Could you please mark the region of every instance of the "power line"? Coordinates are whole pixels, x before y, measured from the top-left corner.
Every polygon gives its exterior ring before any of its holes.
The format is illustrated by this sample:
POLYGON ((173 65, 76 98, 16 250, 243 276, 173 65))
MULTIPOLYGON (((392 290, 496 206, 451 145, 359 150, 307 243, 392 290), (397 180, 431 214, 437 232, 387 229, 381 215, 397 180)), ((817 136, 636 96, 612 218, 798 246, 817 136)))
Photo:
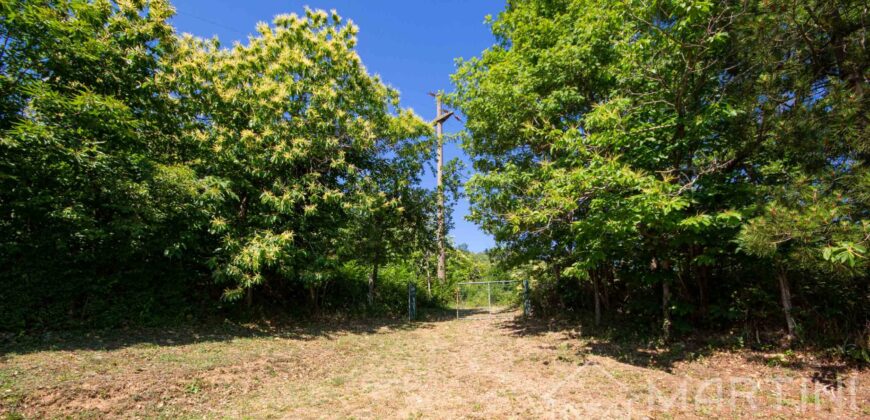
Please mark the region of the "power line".
POLYGON ((250 34, 245 33, 235 28, 212 20, 199 16, 189 13, 183 13, 179 11, 175 11, 178 16, 183 16, 195 19, 208 24, 226 29, 234 32, 239 35, 246 36, 250 34))

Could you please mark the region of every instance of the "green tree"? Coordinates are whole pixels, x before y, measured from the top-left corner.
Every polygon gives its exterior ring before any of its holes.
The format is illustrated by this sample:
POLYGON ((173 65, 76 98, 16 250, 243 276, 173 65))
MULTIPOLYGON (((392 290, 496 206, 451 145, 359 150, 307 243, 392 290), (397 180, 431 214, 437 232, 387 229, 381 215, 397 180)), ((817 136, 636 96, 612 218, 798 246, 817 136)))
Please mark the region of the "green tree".
MULTIPOLYGON (((473 219, 489 231, 517 265, 534 259, 548 263, 557 278, 567 270, 575 278, 589 278, 597 303, 600 273, 610 282, 630 282, 621 293, 649 301, 650 294, 635 291, 660 288, 663 335, 670 333, 672 312, 706 320, 714 287, 718 305, 727 305, 731 296, 756 287, 752 279, 778 276, 783 305, 788 314, 791 304, 783 270, 767 270, 766 257, 805 276, 832 269, 857 297, 861 284, 847 279, 867 278, 863 252, 866 239, 866 100, 863 95, 868 61, 864 45, 866 9, 852 1, 802 3, 678 1, 630 2, 529 0, 512 2, 491 24, 498 43, 478 57, 462 62, 454 76, 456 91, 450 99, 467 117, 468 140, 464 143, 479 173, 468 183, 473 219), (792 218, 769 222, 770 207, 782 207, 792 218), (843 262, 854 266, 848 270, 830 268, 843 262), (800 254, 800 267, 785 262, 800 254)), ((792 335, 795 321, 789 319, 787 327, 792 335)))
POLYGON ((169 277, 177 284, 185 284, 167 272, 184 269, 179 253, 197 244, 196 223, 203 215, 194 202, 199 193, 197 177, 185 164, 184 147, 180 147, 175 109, 168 91, 155 81, 163 58, 173 53, 176 44, 173 29, 166 21, 174 11, 165 0, 143 1, 10 0, 0 3, 0 198, 0 276, 7 298, 2 299, 3 327, 28 327, 99 318, 98 322, 117 323, 118 307, 130 306, 122 315, 147 314, 170 281, 155 280, 169 277))
POLYGON ((166 75, 182 102, 188 103, 197 119, 188 134, 210 152, 196 167, 200 172, 218 180, 220 191, 213 203, 211 230, 221 241, 210 263, 217 281, 226 285, 224 297, 231 301, 246 295, 250 304, 255 286, 279 291, 282 284, 300 284, 309 292, 310 304, 317 305, 317 290, 335 277, 342 261, 341 250, 359 245, 370 258, 374 278, 385 254, 376 253, 397 235, 394 221, 401 216, 401 200, 407 198, 409 185, 404 176, 413 176, 418 169, 410 158, 390 159, 402 140, 419 138, 431 129, 411 112, 399 109, 397 92, 384 86, 379 79, 367 74, 355 50, 357 27, 343 22, 336 13, 307 10, 304 16, 282 15, 275 18, 273 26, 261 23, 248 43, 223 50, 218 41, 184 37, 172 71, 166 75), (361 223, 371 223, 362 243, 350 243, 347 228, 358 217, 361 223))
POLYGON ((359 202, 348 215, 350 219, 347 245, 344 250, 344 258, 351 260, 358 259, 369 266, 367 302, 371 306, 375 300, 379 269, 389 262, 412 257, 413 253, 421 249, 431 249, 434 236, 429 226, 435 215, 435 197, 432 191, 418 187, 425 163, 429 157, 428 142, 420 142, 415 138, 398 143, 385 144, 360 187, 359 202))

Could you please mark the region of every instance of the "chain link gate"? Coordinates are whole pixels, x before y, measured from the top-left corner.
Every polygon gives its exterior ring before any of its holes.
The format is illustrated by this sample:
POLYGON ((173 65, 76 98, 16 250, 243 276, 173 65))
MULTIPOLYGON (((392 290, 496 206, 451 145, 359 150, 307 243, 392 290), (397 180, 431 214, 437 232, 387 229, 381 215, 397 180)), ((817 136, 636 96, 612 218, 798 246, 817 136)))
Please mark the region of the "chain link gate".
POLYGON ((511 292, 508 286, 513 285, 521 286, 521 299, 520 306, 524 317, 529 316, 531 311, 528 280, 498 280, 496 281, 474 281, 457 283, 456 294, 456 318, 461 319, 463 314, 470 316, 466 319, 474 319, 473 315, 479 315, 478 309, 486 307, 486 314, 485 318, 491 318, 497 316, 514 316, 509 311, 510 307, 514 307, 515 303, 510 303, 506 306, 496 307, 493 306, 493 286, 502 287, 495 292, 503 298, 508 295, 509 300, 511 292), (481 291, 469 297, 463 304, 462 291, 464 287, 478 287, 486 286, 486 293, 485 306, 482 301, 481 291), (468 305, 468 301, 477 301, 478 305, 473 308, 468 305))
MULTIPOLYGON (((487 305, 491 316, 492 313, 492 284, 505 284, 522 283, 522 314, 525 318, 531 315, 529 280, 509 280, 507 281, 473 282, 465 282, 457 284, 457 290, 456 295, 457 299, 456 318, 460 319, 460 307, 461 303, 460 296, 460 287, 463 285, 478 285, 487 284, 487 305)), ((408 320, 411 322, 417 319, 416 284, 412 282, 408 282, 408 320)))

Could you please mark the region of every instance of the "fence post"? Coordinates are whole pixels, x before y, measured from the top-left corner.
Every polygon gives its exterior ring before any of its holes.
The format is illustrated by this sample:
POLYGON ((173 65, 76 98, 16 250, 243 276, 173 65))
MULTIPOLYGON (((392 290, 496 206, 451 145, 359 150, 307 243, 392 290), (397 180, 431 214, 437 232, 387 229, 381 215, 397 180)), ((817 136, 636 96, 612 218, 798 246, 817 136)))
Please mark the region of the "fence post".
POLYGON ((527 278, 523 282, 523 316, 526 317, 530 316, 531 312, 530 300, 529 291, 529 283, 527 278))
POLYGON ((416 320, 416 285, 412 282, 408 282, 408 312, 409 322, 416 320))
POLYGON ((459 319, 460 309, 459 310, 460 304, 460 289, 461 285, 457 285, 455 293, 456 295, 456 319, 459 319))
POLYGON ((487 283, 488 293, 488 309, 490 313, 492 313, 492 309, 491 292, 491 283, 487 283))

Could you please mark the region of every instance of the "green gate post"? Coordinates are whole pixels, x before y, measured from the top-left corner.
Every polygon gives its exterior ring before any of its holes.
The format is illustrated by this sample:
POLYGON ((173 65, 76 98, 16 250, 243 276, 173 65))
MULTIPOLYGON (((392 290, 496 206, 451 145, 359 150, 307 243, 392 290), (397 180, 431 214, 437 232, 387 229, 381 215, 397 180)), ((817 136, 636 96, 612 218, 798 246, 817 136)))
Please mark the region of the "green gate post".
POLYGON ((491 289, 491 283, 487 283, 488 295, 488 310, 491 315, 492 312, 492 308, 491 289))
POLYGON ((416 320, 416 285, 412 282, 408 282, 408 312, 409 322, 416 320))
POLYGON ((523 316, 526 317, 530 316, 531 312, 530 300, 529 291, 529 283, 527 278, 523 282, 523 316))

